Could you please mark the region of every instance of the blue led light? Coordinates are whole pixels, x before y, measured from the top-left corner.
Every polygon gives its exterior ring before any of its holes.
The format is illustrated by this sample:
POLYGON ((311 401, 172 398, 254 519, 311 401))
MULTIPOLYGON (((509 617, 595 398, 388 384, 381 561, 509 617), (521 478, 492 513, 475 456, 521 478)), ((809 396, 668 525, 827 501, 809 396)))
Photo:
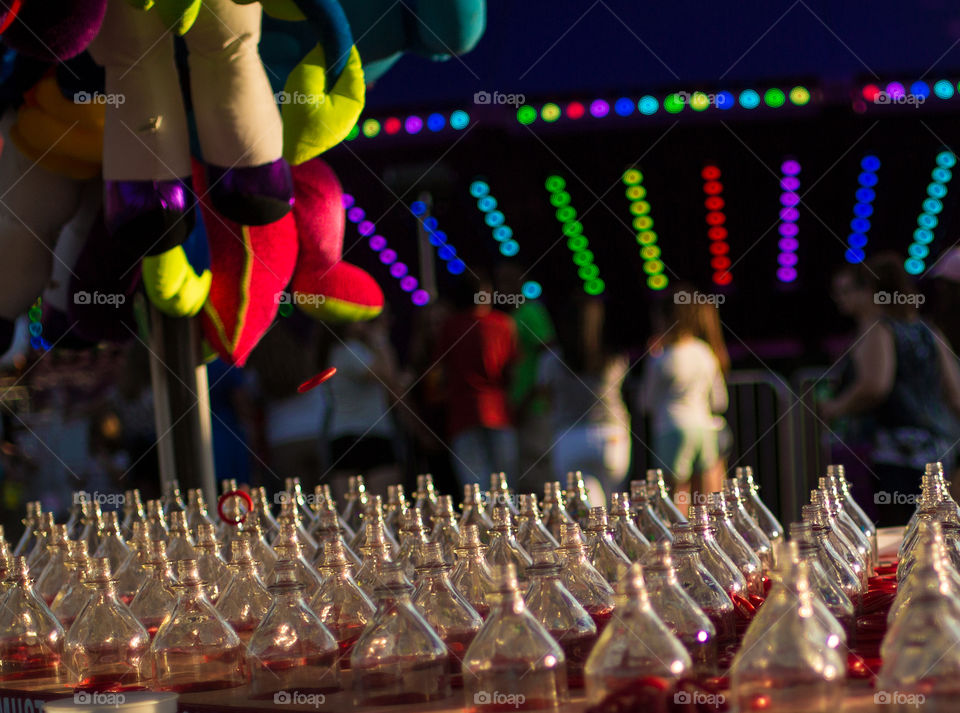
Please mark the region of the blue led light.
POLYGON ((437 245, 442 245, 447 243, 448 239, 447 234, 443 231, 436 230, 438 231, 431 231, 430 233, 431 237, 435 239, 437 245))
POLYGON ((865 255, 863 249, 854 248, 850 248, 845 251, 845 259, 852 264, 857 264, 863 262, 865 255))
POLYGON ((928 184, 927 191, 928 196, 934 198, 941 199, 945 197, 947 193, 947 187, 942 183, 935 182, 928 184))
POLYGON ((918 218, 918 226, 932 230, 938 225, 938 219, 934 216, 923 212, 918 218))
POLYGON ((413 214, 414 215, 419 217, 425 214, 427 210, 426 204, 421 201, 415 201, 410 205, 410 209, 413 214))
POLYGON ((917 228, 913 234, 914 241, 919 244, 928 244, 932 242, 934 238, 934 234, 930 229, 924 228, 917 228))
POLYGON ((858 175, 858 183, 862 186, 868 187, 872 187, 876 185, 878 181, 877 174, 870 172, 865 172, 858 175))
POLYGON ((852 248, 859 249, 865 247, 868 240, 866 235, 862 233, 852 233, 848 238, 848 245, 852 248))
POLYGON ((434 132, 437 132, 443 129, 446 124, 446 119, 442 114, 434 113, 427 118, 427 125, 430 130, 434 132))
POLYGON ((913 82, 910 87, 910 93, 916 96, 920 96, 925 99, 929 97, 930 93, 930 87, 926 82, 920 81, 913 82))
POLYGON ((869 188, 861 188, 857 190, 856 195, 857 202, 864 203, 871 203, 875 199, 876 195, 875 191, 869 188))
POLYGON ((864 171, 871 172, 876 172, 880 166, 880 161, 877 156, 867 155, 861 161, 861 167, 864 171))
POLYGON ((945 169, 953 168, 957 162, 956 156, 950 151, 942 151, 936 158, 937 165, 945 169))
POLYGON ((490 227, 496 227, 503 224, 505 220, 504 214, 500 211, 490 211, 485 217, 485 223, 490 227))
POLYGON ((873 213, 874 210, 872 205, 869 203, 856 203, 854 206, 854 214, 859 217, 866 218, 870 217, 873 213))
POLYGON ((438 222, 436 218, 432 216, 430 216, 423 220, 424 228, 429 231, 435 230, 438 226, 438 222))
POLYGON ((911 257, 923 260, 928 256, 930 251, 926 244, 914 243, 909 246, 908 253, 911 257))
POLYGON ((924 200, 922 205, 924 212, 934 215, 939 214, 943 209, 943 205, 941 201, 935 198, 928 198, 924 200))
POLYGON ((522 294, 528 299, 536 299, 542 295, 542 287, 539 282, 531 280, 524 283, 521 289, 522 294))
POLYGON ((477 180, 471 183, 469 190, 471 195, 475 198, 481 198, 488 195, 490 191, 489 185, 486 182, 477 180))
POLYGON ((858 218, 853 219, 850 224, 852 230, 857 233, 867 233, 870 229, 871 226, 870 221, 865 218, 858 218))
POLYGON ((925 264, 923 261, 916 258, 909 258, 905 261, 904 266, 909 275, 920 275, 925 269, 925 264))
POLYGON ((948 183, 952 178, 952 173, 948 168, 942 167, 938 167, 933 170, 931 174, 934 180, 941 183, 948 183))
POLYGON ((621 116, 629 116, 634 110, 634 102, 630 99, 625 97, 619 99, 615 102, 614 109, 615 113, 621 116))
POLYGON ((493 236, 499 243, 509 239, 513 236, 513 230, 508 226, 502 225, 496 227, 493 231, 493 236))
POLYGON ((516 241, 512 240, 508 240, 500 244, 500 251, 503 255, 508 257, 516 255, 519 251, 519 245, 516 241))
POLYGON ((734 108, 736 105, 736 99, 732 93, 728 91, 722 91, 717 94, 715 99, 717 108, 723 110, 728 110, 734 108))
POLYGON ((485 195, 477 201, 477 206, 480 211, 487 213, 494 210, 497 206, 497 201, 493 196, 485 195))
POLYGON ((457 275, 462 274, 466 268, 465 264, 462 260, 458 259, 453 259, 446 263, 448 272, 452 274, 457 275))
POLYGON ((444 261, 448 261, 452 259, 456 256, 456 251, 450 244, 444 244, 439 247, 438 252, 438 257, 444 261))

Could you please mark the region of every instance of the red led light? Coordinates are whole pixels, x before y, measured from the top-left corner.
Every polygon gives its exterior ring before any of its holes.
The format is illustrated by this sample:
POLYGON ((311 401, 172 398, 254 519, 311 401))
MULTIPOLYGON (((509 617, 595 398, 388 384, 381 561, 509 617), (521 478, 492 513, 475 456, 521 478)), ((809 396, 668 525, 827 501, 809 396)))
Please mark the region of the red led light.
POLYGON ((585 113, 585 108, 583 104, 579 102, 571 102, 567 108, 567 116, 571 119, 578 119, 583 117, 585 113))
POLYGON ((715 284, 720 285, 728 285, 732 282, 732 277, 731 273, 726 270, 719 270, 714 273, 713 280, 715 284))
POLYGON ((719 255, 726 255, 729 251, 729 244, 725 242, 720 241, 710 243, 709 249, 711 254, 716 256, 719 255))
POLYGON ((717 195, 721 193, 723 189, 722 183, 715 181, 709 181, 704 184, 704 191, 708 196, 712 196, 717 195))
POLYGON ((880 93, 880 88, 873 84, 869 84, 864 87, 862 93, 864 99, 869 102, 874 102, 880 93))
POLYGON ((707 224, 711 226, 717 226, 722 225, 725 221, 725 214, 718 212, 711 212, 707 214, 706 219, 707 224))
POLYGON ((723 209, 725 205, 725 201, 718 195, 708 197, 705 201, 705 207, 710 211, 718 211, 723 209))
POLYGON ((728 235, 727 229, 721 226, 714 226, 708 229, 708 237, 712 240, 717 241, 726 239, 728 235))
POLYGON ((402 122, 398 118, 392 117, 385 120, 384 125, 384 129, 386 133, 391 135, 396 134, 401 130, 402 126, 402 122))
POLYGON ((719 271, 723 270, 727 270, 731 265, 731 261, 728 257, 724 256, 716 256, 711 259, 711 267, 715 270, 719 271))
POLYGON ((720 169, 716 166, 711 165, 704 167, 701 174, 702 178, 706 181, 713 181, 718 180, 721 174, 720 169))

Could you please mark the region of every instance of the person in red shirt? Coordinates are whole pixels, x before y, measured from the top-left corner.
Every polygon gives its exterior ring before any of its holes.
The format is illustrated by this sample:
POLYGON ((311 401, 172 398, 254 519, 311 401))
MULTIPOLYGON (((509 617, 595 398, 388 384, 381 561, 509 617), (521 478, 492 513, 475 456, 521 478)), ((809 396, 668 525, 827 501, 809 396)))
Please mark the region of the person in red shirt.
POLYGON ((518 352, 516 325, 508 314, 493 308, 497 295, 492 292, 488 278, 474 276, 461 279, 453 296, 454 311, 442 326, 435 359, 445 381, 447 426, 454 467, 461 485, 486 479, 493 472, 516 473, 517 441, 509 406, 508 391, 511 364, 516 360, 518 352))

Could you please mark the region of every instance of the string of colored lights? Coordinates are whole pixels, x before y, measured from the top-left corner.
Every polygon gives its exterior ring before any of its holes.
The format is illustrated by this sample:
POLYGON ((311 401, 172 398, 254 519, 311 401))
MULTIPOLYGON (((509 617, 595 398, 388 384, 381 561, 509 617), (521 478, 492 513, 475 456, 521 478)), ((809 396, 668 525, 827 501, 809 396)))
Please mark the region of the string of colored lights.
POLYGON ((362 236, 368 238, 368 244, 371 249, 378 253, 380 262, 389 268, 390 275, 398 280, 400 288, 405 292, 410 293, 413 304, 419 306, 427 304, 430 300, 430 296, 427 291, 419 287, 417 278, 409 274, 409 269, 405 263, 398 261, 397 251, 388 247, 387 239, 376 233, 376 227, 374 223, 367 219, 364 210, 357 206, 355 199, 351 194, 343 193, 342 198, 343 207, 347 212, 347 219, 356 226, 358 233, 362 236))
POLYGON ((852 264, 862 263, 865 258, 865 250, 868 240, 868 232, 871 226, 870 218, 873 213, 873 202, 876 196, 874 188, 878 182, 877 172, 880 166, 880 159, 873 155, 866 155, 861 161, 860 165, 862 170, 858 177, 858 188, 856 192, 856 200, 853 210, 854 216, 850 224, 852 231, 847 240, 848 247, 845 252, 845 259, 852 264))
POLYGON ((439 230, 438 220, 431 215, 427 215, 428 209, 425 203, 421 201, 414 201, 410 206, 410 211, 421 223, 428 236, 429 241, 437 250, 438 257, 444 262, 449 273, 455 275, 461 275, 466 269, 466 265, 457 255, 456 249, 448 240, 446 233, 439 230))
POLYGON ((577 211, 571 204, 571 195, 565 190, 566 182, 561 176, 551 175, 546 179, 545 187, 549 194, 550 203, 556 210, 555 215, 562 227, 562 233, 567 239, 567 246, 571 250, 573 262, 578 267, 578 276, 583 282, 584 292, 590 295, 598 295, 604 292, 605 284, 599 275, 599 268, 594 262, 594 256, 589 247, 588 239, 583 234, 583 225, 577 218, 577 211))
POLYGON ((42 316, 42 298, 38 298, 36 302, 29 308, 28 313, 29 324, 28 329, 30 337, 29 339, 30 345, 33 349, 43 351, 48 351, 51 347, 50 343, 42 336, 43 328, 41 320, 42 316))
POLYGON ((417 135, 426 130, 431 133, 439 133, 449 128, 456 131, 461 131, 469 126, 471 119, 467 112, 459 109, 453 111, 448 115, 438 112, 433 112, 424 118, 418 115, 409 115, 403 119, 393 116, 380 119, 374 118, 361 119, 351 130, 347 137, 348 142, 361 137, 369 139, 384 135, 393 136, 403 133, 407 135, 417 135))
POLYGON ((932 172, 933 181, 928 185, 926 191, 927 195, 922 204, 922 210, 917 219, 918 226, 913 235, 913 242, 908 249, 908 257, 903 265, 910 275, 920 275, 926 268, 925 260, 930 254, 929 244, 934 240, 934 231, 938 224, 938 216, 943 210, 943 200, 947 194, 949 184, 952 178, 952 170, 958 161, 953 151, 943 150, 936 157, 936 165, 932 172))
POLYGON ((625 195, 630 202, 630 211, 633 218, 632 224, 636 234, 636 240, 641 246, 640 253, 643 260, 643 269, 647 276, 647 286, 653 290, 661 290, 667 287, 668 279, 664 272, 665 266, 661 259, 661 251, 657 243, 658 237, 653 228, 650 203, 646 200, 647 190, 643 185, 643 174, 635 168, 630 168, 623 173, 622 180, 626 187, 625 195))
POLYGON ((534 124, 538 119, 546 123, 554 123, 561 119, 578 120, 588 115, 597 119, 609 116, 630 117, 636 112, 641 116, 651 116, 663 111, 669 114, 680 114, 688 105, 693 112, 703 112, 709 109, 728 110, 738 107, 748 110, 764 107, 774 109, 786 106, 804 107, 811 102, 811 93, 806 87, 797 85, 786 91, 777 87, 770 88, 761 93, 753 89, 748 89, 737 92, 721 91, 717 93, 695 92, 675 92, 658 98, 652 95, 645 95, 639 98, 621 97, 611 103, 605 99, 596 99, 588 104, 578 101, 568 102, 564 108, 553 101, 541 105, 525 104, 517 109, 517 120, 524 125, 534 124))
POLYGON ((710 266, 714 271, 712 278, 714 284, 722 286, 729 285, 732 281, 732 275, 729 270, 731 263, 729 256, 728 230, 725 226, 726 216, 724 212, 725 202, 722 196, 723 188, 721 180, 721 172, 718 166, 712 164, 704 167, 701 173, 704 183, 703 189, 706 196, 704 204, 707 211, 706 216, 706 222, 708 226, 709 249, 711 256, 710 266))
POLYGON ((513 236, 513 230, 506 224, 504 213, 498 209, 498 201, 490 192, 489 184, 484 181, 477 179, 471 183, 469 189, 471 196, 477 199, 477 207, 484 215, 484 223, 491 228, 494 239, 499 243, 499 250, 501 254, 507 257, 515 256, 519 251, 519 245, 513 236))
POLYGON ((798 259, 797 252, 799 245, 797 237, 799 230, 797 223, 799 215, 798 207, 800 199, 798 193, 800 183, 798 176, 801 170, 801 165, 796 160, 788 159, 782 163, 780 185, 782 192, 780 198, 780 222, 778 230, 780 237, 778 245, 779 249, 777 276, 778 280, 785 283, 790 283, 796 280, 798 259))

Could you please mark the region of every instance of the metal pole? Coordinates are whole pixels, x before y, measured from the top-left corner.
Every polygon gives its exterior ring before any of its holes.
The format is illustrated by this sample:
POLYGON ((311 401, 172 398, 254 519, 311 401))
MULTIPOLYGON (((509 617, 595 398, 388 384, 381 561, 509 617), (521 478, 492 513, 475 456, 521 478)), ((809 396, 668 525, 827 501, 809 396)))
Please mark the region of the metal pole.
POLYGON ((208 503, 216 502, 217 494, 214 473, 208 385, 206 369, 200 358, 199 325, 196 320, 168 318, 151 305, 150 313, 151 323, 150 365, 154 399, 155 425, 158 438, 157 445, 162 485, 176 479, 181 488, 202 488, 208 503))

